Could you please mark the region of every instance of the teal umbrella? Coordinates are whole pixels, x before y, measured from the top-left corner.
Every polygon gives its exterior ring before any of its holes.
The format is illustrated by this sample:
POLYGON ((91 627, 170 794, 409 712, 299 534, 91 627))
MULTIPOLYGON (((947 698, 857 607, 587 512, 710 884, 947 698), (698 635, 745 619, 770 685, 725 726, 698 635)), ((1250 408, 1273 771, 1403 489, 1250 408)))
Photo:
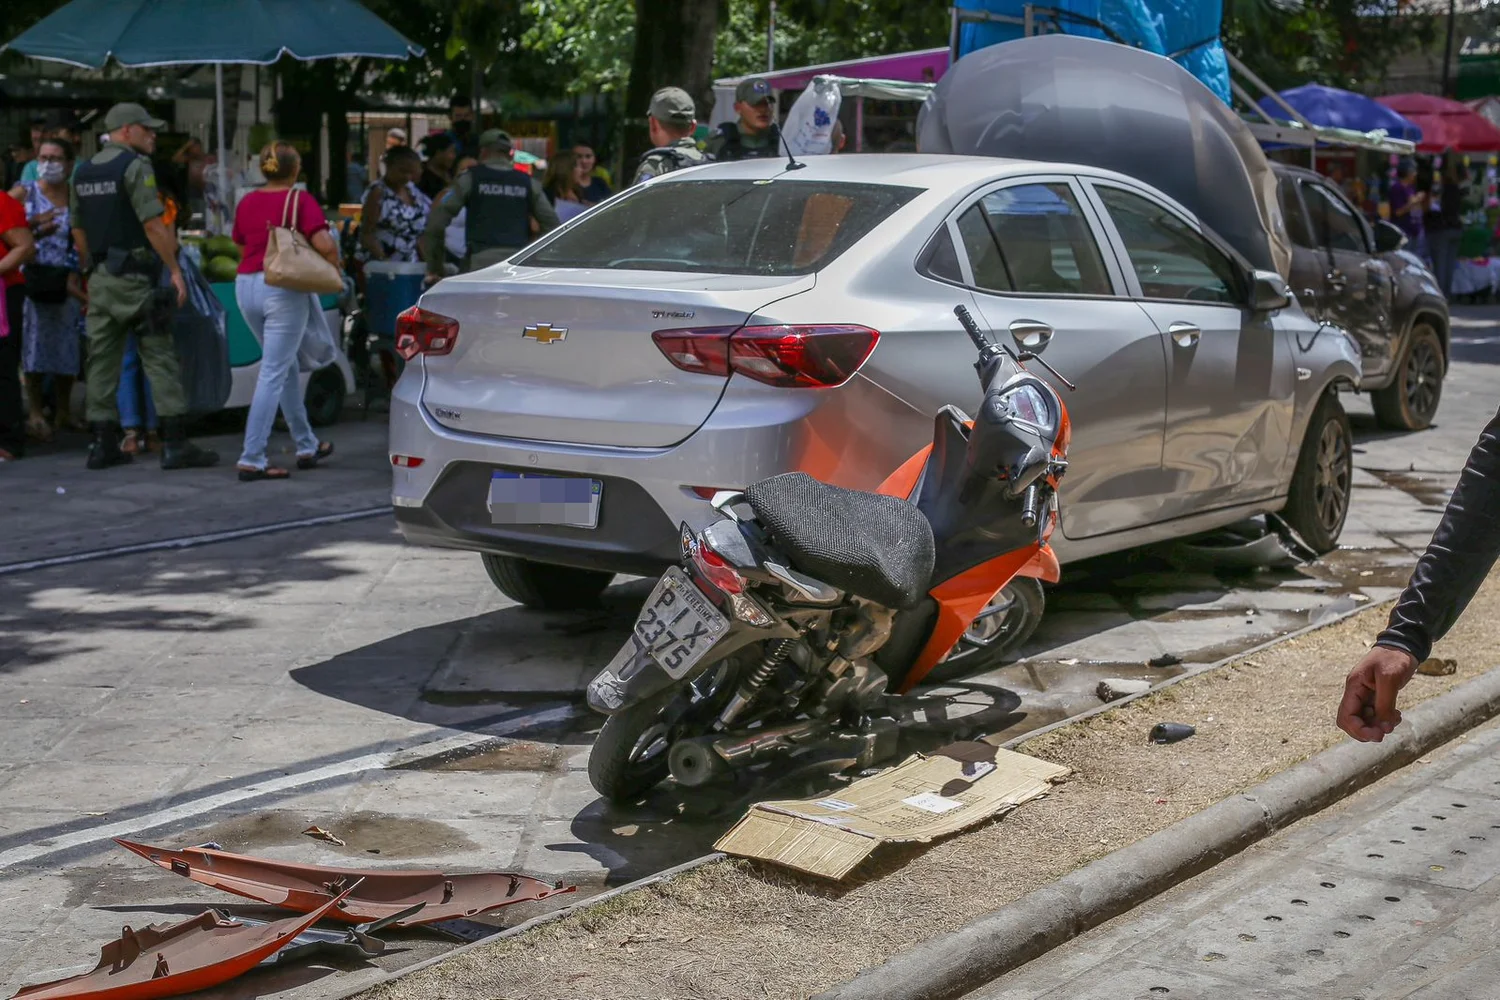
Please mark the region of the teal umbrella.
POLYGON ((271 64, 286 54, 303 61, 356 56, 401 59, 425 53, 422 47, 411 42, 355 0, 73 0, 3 46, 35 58, 100 69, 110 61, 133 67, 191 64, 271 64))
POLYGON ((424 48, 407 39, 355 0, 73 0, 1 47, 30 57, 99 69, 111 61, 130 67, 215 63, 216 73, 220 185, 224 186, 223 64, 271 64, 285 55, 304 61, 350 57, 402 59, 424 55, 424 48))

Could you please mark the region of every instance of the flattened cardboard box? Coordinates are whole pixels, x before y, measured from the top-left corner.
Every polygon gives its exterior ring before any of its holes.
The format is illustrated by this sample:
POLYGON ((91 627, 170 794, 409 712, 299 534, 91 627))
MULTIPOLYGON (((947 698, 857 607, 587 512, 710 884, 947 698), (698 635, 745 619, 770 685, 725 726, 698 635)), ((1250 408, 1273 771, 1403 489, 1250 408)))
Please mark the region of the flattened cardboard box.
POLYGON ((924 842, 953 833, 1039 797, 1070 772, 1068 768, 981 742, 961 742, 944 747, 928 755, 916 754, 894 768, 853 783, 830 796, 814 799, 758 803, 715 844, 724 853, 775 862, 805 872, 834 879, 843 878, 883 842, 924 842))

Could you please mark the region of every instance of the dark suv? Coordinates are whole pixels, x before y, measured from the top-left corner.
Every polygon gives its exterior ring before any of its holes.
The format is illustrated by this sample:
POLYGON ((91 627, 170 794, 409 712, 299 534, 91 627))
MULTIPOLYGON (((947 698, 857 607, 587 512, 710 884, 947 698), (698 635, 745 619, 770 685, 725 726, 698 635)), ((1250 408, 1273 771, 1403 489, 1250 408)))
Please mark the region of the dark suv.
POLYGON ((1386 428, 1417 431, 1428 426, 1436 414, 1448 361, 1449 307, 1431 271, 1416 255, 1403 247, 1406 238, 1400 229, 1386 221, 1369 222, 1334 185, 1313 171, 1274 163, 1279 182, 1280 202, 1294 249, 1291 286, 1305 310, 1315 318, 1347 330, 1360 345, 1363 373, 1360 389, 1371 391, 1377 419, 1386 428))

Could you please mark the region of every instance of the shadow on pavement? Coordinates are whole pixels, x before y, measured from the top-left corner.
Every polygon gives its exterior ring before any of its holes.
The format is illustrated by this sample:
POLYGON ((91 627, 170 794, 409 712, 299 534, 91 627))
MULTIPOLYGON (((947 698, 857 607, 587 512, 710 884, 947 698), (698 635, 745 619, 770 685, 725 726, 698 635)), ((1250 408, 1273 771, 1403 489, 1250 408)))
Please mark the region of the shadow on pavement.
MULTIPOLYGON (((318 551, 322 545, 351 538, 358 531, 362 543, 402 545, 394 527, 376 532, 357 524, 328 526, 317 540, 308 541, 306 535, 272 534, 232 543, 243 557, 226 559, 224 545, 168 552, 152 557, 100 561, 0 577, 0 673, 11 673, 81 655, 108 652, 110 633, 145 631, 161 637, 156 649, 167 652, 176 640, 205 634, 228 636, 274 625, 273 612, 260 616, 203 609, 201 598, 215 595, 247 601, 272 598, 292 584, 334 584, 360 575, 363 570, 346 562, 339 554, 318 551), (173 598, 194 598, 199 607, 180 607, 173 598)), ((140 655, 134 649, 121 655, 140 655)))

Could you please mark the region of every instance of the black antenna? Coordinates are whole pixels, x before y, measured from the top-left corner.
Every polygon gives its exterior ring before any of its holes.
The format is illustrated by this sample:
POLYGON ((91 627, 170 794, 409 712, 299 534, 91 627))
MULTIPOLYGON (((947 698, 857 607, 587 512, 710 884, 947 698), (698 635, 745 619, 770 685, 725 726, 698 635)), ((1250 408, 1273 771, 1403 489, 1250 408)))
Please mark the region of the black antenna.
POLYGON ((778 125, 773 122, 770 127, 775 130, 777 136, 780 140, 788 156, 788 162, 787 171, 794 171, 804 168, 806 164, 796 160, 790 148, 789 142, 785 138, 784 134, 778 125))

